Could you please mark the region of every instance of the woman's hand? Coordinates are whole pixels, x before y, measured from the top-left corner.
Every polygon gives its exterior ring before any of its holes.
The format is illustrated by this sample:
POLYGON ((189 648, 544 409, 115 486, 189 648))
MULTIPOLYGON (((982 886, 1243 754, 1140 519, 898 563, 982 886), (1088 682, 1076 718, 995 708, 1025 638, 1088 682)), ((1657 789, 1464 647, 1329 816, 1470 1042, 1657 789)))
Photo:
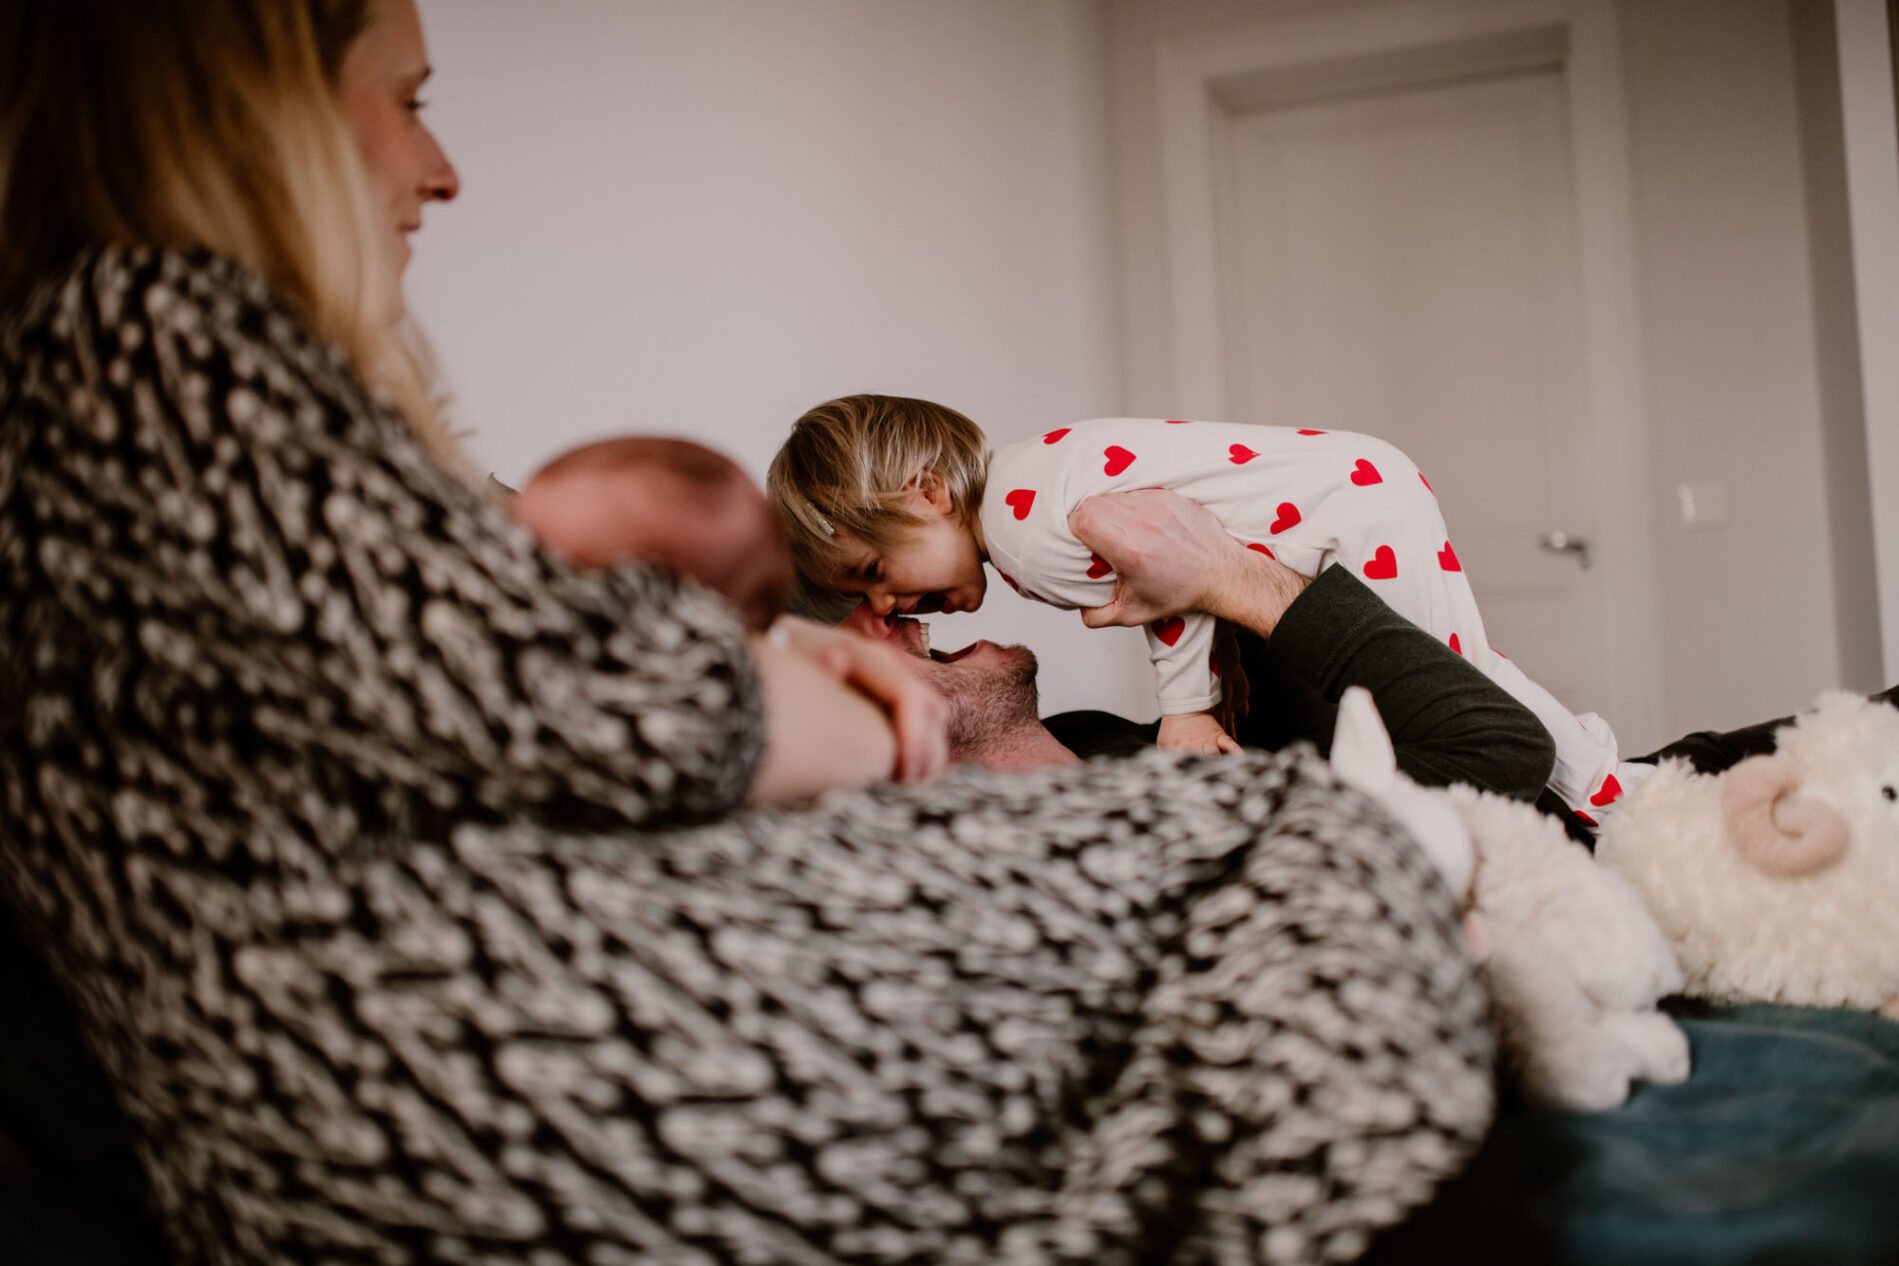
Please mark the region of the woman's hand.
POLYGON ((851 632, 788 616, 779 618, 768 637, 769 642, 811 663, 878 706, 886 716, 894 733, 896 748, 891 775, 905 782, 921 781, 939 773, 948 765, 948 704, 913 668, 905 656, 889 645, 851 632))
POLYGON ((1114 569, 1115 589, 1110 602, 1081 612, 1087 626, 1140 625, 1188 611, 1202 611, 1269 635, 1285 610, 1310 581, 1263 552, 1240 543, 1206 507, 1164 489, 1142 489, 1087 498, 1069 516, 1070 531, 1114 569))

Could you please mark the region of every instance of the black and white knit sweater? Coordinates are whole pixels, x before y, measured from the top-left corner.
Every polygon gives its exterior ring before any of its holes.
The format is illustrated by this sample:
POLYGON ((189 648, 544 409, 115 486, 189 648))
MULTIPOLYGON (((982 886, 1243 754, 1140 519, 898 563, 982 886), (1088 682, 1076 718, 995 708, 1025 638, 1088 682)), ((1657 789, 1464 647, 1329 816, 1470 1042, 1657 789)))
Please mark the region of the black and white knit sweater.
POLYGON ((84 257, 0 336, 0 896, 50 960, 135 1129, 143 1172, 181 1262, 954 1262, 1346 1260, 1456 1168, 1489 1119, 1491 1041, 1448 900, 1421 853, 1300 755, 1195 762, 1160 756, 1014 778, 963 770, 928 786, 835 796, 804 812, 734 813, 761 748, 760 701, 738 620, 713 596, 641 569, 578 577, 430 462, 407 429, 254 275, 205 254, 113 250, 84 257))

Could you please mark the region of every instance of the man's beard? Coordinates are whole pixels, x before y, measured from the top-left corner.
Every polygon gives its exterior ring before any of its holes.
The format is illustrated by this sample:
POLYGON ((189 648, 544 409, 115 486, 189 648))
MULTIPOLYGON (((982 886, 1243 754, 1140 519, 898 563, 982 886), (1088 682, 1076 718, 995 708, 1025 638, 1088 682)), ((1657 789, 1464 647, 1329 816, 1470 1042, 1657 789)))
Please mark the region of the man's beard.
POLYGON ((983 754, 1019 740, 1040 725, 1036 681, 1038 665, 1034 654, 1025 647, 1003 647, 1004 657, 997 663, 940 665, 933 661, 926 676, 951 705, 948 735, 952 763, 977 761, 983 754))

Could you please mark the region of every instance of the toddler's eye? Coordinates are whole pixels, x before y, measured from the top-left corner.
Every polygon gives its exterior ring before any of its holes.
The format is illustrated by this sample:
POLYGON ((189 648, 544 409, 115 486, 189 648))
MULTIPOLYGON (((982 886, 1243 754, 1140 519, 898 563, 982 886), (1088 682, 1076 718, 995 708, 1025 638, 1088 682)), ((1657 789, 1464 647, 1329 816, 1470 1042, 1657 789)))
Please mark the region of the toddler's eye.
POLYGON ((873 561, 863 568, 864 580, 874 582, 880 579, 882 575, 881 563, 873 561))
POLYGON ((1899 790, 1891 785, 1886 785, 1882 787, 1882 794, 1887 801, 1899 801, 1899 790))

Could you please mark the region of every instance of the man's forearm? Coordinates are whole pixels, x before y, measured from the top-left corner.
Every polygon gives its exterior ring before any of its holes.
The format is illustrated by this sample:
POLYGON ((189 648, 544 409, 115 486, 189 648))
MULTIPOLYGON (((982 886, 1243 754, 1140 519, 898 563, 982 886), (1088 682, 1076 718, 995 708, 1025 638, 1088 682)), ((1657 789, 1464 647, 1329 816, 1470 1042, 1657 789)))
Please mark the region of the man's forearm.
POLYGON ((1268 649, 1278 663, 1333 703, 1353 684, 1370 690, 1393 740, 1400 768, 1420 783, 1435 786, 1459 781, 1521 799, 1535 800, 1553 769, 1555 742, 1531 712, 1480 671, 1395 612, 1347 572, 1332 567, 1280 611, 1268 649))
POLYGON ((1243 546, 1226 555, 1221 583, 1206 595, 1203 608, 1210 613, 1265 637, 1272 635, 1287 611, 1312 582, 1307 578, 1278 563, 1264 554, 1243 546))

